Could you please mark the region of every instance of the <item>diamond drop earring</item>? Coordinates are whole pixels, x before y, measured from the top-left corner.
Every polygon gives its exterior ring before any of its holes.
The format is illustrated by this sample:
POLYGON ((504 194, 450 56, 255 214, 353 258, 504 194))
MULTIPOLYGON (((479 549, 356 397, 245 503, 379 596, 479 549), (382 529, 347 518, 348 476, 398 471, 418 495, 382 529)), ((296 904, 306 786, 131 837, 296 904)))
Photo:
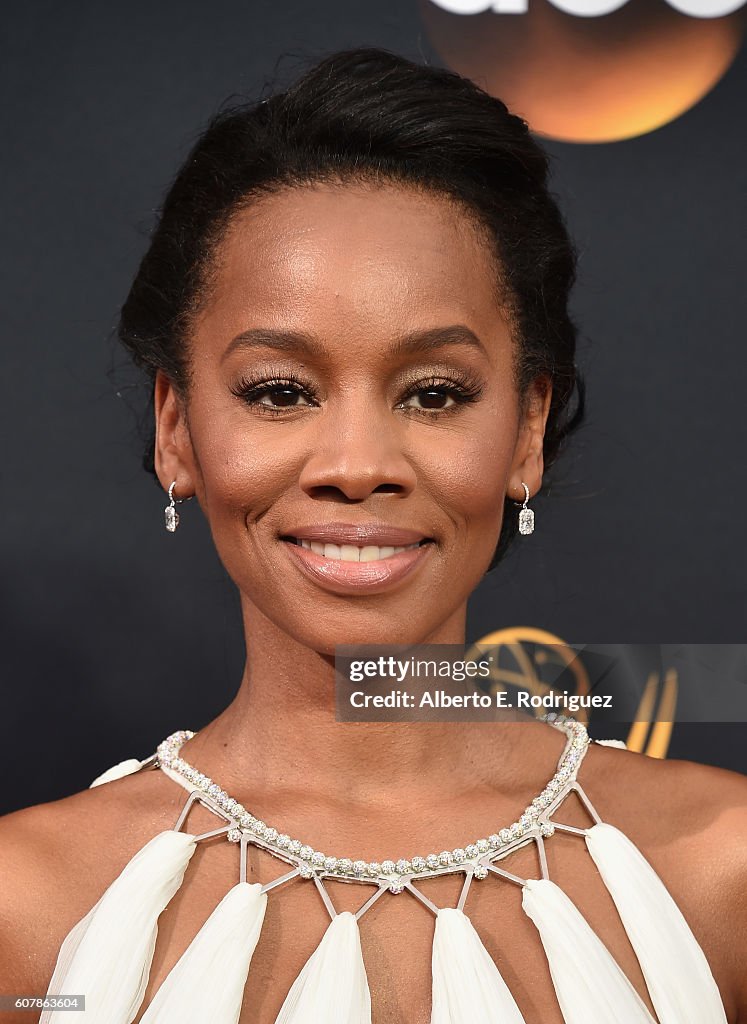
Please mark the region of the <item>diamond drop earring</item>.
POLYGON ((530 493, 526 483, 522 481, 521 484, 525 492, 525 498, 523 504, 519 502, 514 502, 515 505, 521 505, 521 509, 519 513, 518 522, 519 533, 523 535, 528 535, 534 532, 534 511, 528 505, 530 493))
POLYGON ((175 507, 176 502, 180 503, 188 499, 175 499, 173 496, 173 491, 176 484, 176 479, 169 485, 168 493, 170 504, 165 507, 164 512, 166 530, 172 533, 175 532, 179 523, 179 515, 175 507))

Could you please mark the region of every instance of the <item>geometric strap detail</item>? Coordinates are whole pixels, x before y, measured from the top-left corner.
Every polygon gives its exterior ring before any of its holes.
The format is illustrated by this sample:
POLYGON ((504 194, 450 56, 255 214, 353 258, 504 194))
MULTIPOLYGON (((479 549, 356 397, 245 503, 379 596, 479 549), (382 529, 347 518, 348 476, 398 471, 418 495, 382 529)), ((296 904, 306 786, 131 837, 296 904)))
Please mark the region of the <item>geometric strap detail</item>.
MULTIPOLYGON (((497 864, 531 842, 536 845, 540 874, 543 879, 549 879, 544 842, 556 829, 585 837, 587 830, 556 821, 553 816, 571 792, 575 791, 594 823, 600 823, 601 819, 580 784, 572 777, 556 796, 552 803, 539 813, 537 821, 540 831, 534 830, 529 835, 518 837, 508 846, 498 852, 488 851, 471 863, 447 865, 438 870, 413 874, 397 886, 381 881, 345 878, 327 873, 334 881, 366 885, 375 889, 354 915, 358 920, 386 892, 408 892, 435 915, 440 910, 415 884, 419 879, 444 874, 464 873, 465 877, 455 909, 463 910, 473 878, 483 879, 490 873, 524 887, 528 880, 497 864)), ((175 832, 180 830, 192 805, 197 801, 225 824, 196 836, 195 843, 229 833, 229 837, 236 840, 240 847, 240 861, 239 880, 245 882, 247 878, 247 847, 250 842, 291 865, 291 870, 262 886, 262 892, 268 892, 298 876, 311 877, 331 919, 338 915, 328 890, 324 885, 325 871, 308 872, 307 866, 291 855, 284 855, 244 829, 239 829, 235 820, 200 790, 194 789, 189 794, 174 827, 175 832)))

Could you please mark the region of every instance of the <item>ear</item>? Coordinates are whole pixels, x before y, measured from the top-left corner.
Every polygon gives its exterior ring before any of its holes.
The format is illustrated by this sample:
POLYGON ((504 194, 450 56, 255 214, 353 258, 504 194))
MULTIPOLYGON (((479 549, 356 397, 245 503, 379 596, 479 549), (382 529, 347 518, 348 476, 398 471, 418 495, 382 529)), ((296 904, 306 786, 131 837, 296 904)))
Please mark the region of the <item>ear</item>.
POLYGON ((183 499, 194 495, 196 483, 194 468, 194 457, 185 406, 171 380, 159 369, 156 374, 154 385, 155 441, 154 461, 156 472, 165 491, 175 479, 174 496, 183 499))
POLYGON ((525 497, 522 481, 526 482, 531 497, 540 490, 544 470, 543 451, 544 432, 552 398, 552 380, 545 375, 535 378, 526 394, 522 409, 522 415, 517 442, 508 485, 508 496, 515 501, 523 502, 525 497))

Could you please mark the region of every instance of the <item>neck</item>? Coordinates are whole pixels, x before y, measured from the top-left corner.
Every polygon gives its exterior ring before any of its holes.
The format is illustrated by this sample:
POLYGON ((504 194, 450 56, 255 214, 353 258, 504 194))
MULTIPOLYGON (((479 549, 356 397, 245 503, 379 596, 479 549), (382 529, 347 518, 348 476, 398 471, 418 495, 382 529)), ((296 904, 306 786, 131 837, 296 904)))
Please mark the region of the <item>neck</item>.
MULTIPOLYGON (((562 736, 545 725, 527 719, 521 726, 515 722, 340 722, 335 719, 334 655, 315 651, 281 632, 252 606, 244 606, 247 658, 239 690, 231 704, 184 746, 183 757, 208 775, 239 800, 245 797, 254 810, 318 801, 326 807, 358 807, 374 813, 396 805, 406 788, 409 801, 434 800, 434 792, 443 804, 482 789, 512 794, 543 784, 563 746, 562 736), (524 755, 533 742, 540 744, 537 759, 524 755)), ((422 643, 465 643, 465 608, 422 643)))

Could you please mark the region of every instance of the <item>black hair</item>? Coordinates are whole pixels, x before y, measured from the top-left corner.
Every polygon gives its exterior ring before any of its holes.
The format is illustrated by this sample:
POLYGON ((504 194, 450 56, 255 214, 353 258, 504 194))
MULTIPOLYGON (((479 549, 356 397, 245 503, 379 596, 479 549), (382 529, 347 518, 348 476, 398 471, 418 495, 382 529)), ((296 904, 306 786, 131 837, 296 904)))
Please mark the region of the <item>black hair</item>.
MULTIPOLYGON (((515 378, 521 400, 535 377, 546 374, 553 384, 543 452, 545 471, 554 463, 568 437, 584 418, 584 382, 575 364, 576 330, 567 306, 576 274, 576 253, 548 184, 549 156, 533 138, 525 121, 471 80, 447 69, 419 64, 384 49, 363 47, 333 53, 311 67, 292 86, 260 101, 234 103, 215 114, 193 146, 162 203, 151 239, 121 312, 117 333, 135 363, 149 374, 151 405, 156 371, 161 368, 184 400, 190 390, 189 329, 210 287, 214 253, 233 215, 259 197, 290 187, 325 181, 371 181, 399 183, 449 197, 471 216, 495 256, 497 292, 510 307, 515 337, 515 378), (574 390, 578 399, 571 414, 574 390)), ((496 565, 518 531, 514 501, 506 497, 502 531, 489 569, 496 565)), ((152 413, 142 466, 154 476, 154 429, 152 413)))

